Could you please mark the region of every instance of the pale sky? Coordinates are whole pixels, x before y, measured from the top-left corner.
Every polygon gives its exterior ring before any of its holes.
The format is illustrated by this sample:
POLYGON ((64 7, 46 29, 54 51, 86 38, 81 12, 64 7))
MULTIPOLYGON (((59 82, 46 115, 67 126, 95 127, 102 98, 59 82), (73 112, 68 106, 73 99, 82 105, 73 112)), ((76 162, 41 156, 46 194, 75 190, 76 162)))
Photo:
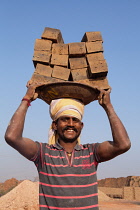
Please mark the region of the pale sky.
MULTIPOLYGON (((108 65, 108 77, 109 83, 112 88, 111 99, 115 109, 124 124, 126 128, 132 143, 131 149, 126 153, 110 161, 99 164, 98 173, 98 179, 109 177, 113 177, 140 176, 140 167, 139 160, 140 154, 139 150, 140 144, 139 136, 140 122, 140 111, 139 107, 140 101, 139 93, 140 63, 140 4, 140 0, 119 0, 115 1, 111 0, 73 0, 69 1, 65 0, 39 0, 41 1, 33 0, 13 0, 11 1, 6 0, 1 1, 0 12, 0 27, 1 31, 0 40, 0 69, 1 73, 0 92, 0 176, 0 182, 13 177, 19 179, 33 179, 38 175, 34 164, 23 157, 15 150, 6 144, 4 137, 5 131, 10 119, 17 108, 26 91, 26 82, 30 79, 34 69, 32 59, 35 39, 39 39, 45 27, 56 28, 61 30, 63 37, 65 43, 80 42, 85 32, 92 31, 100 31, 103 38, 104 56, 108 65)), ((82 134, 81 139, 82 143, 86 143, 101 142, 107 140, 112 140, 112 137, 108 120, 104 111, 99 105, 97 101, 94 101, 85 107, 85 113, 83 121, 85 125, 82 134)), ((33 139, 34 141, 47 142, 48 132, 51 121, 49 114, 49 107, 44 101, 37 99, 28 110, 24 130, 24 136, 33 139)))

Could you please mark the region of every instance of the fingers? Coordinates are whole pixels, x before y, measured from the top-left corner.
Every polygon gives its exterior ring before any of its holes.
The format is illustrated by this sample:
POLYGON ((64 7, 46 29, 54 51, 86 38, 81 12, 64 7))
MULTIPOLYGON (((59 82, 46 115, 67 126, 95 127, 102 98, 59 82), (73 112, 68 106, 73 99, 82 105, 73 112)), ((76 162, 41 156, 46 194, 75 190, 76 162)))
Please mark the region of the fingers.
POLYGON ((26 85, 27 89, 28 88, 25 96, 31 100, 31 101, 35 100, 38 96, 38 91, 35 89, 37 88, 46 84, 47 83, 35 82, 31 80, 29 80, 26 85))
POLYGON ((29 80, 26 85, 27 89, 33 82, 32 80, 29 80))
POLYGON ((110 95, 111 89, 106 90, 108 91, 104 90, 100 90, 100 93, 98 97, 98 101, 101 106, 108 105, 106 104, 110 103, 110 95))
POLYGON ((32 100, 36 100, 38 96, 38 93, 34 93, 33 98, 32 100))
POLYGON ((31 86, 34 86, 32 87, 36 88, 47 84, 42 82, 37 82, 30 80, 29 80, 26 85, 27 89, 28 88, 31 86))
POLYGON ((109 93, 111 93, 112 88, 111 87, 106 91, 109 93))
POLYGON ((100 93, 98 97, 98 101, 100 105, 103 103, 103 98, 105 94, 104 92, 106 92, 104 90, 100 90, 100 93))

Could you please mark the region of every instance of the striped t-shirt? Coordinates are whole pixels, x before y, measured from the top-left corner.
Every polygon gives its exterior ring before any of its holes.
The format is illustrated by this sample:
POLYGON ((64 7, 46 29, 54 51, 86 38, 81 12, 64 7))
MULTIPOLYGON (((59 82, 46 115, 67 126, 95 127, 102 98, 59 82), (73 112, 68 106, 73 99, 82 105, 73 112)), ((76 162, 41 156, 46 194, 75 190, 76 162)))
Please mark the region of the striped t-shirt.
POLYGON ((69 161, 68 156, 66 152, 62 146, 58 142, 53 145, 49 145, 46 143, 39 143, 37 142, 39 146, 39 150, 36 156, 33 160, 37 168, 39 175, 39 197, 40 209, 43 210, 53 209, 54 210, 79 210, 83 209, 94 210, 98 210, 98 201, 97 182, 96 171, 98 163, 96 151, 97 144, 89 144, 81 145, 77 144, 72 152, 71 161, 69 161))

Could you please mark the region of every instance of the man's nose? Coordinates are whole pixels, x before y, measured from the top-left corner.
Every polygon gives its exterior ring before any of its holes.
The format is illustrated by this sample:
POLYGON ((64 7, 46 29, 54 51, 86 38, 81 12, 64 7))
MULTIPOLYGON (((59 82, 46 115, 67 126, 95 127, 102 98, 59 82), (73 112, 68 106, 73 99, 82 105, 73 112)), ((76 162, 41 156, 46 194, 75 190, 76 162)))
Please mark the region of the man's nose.
POLYGON ((68 121, 68 125, 71 126, 75 125, 74 124, 73 119, 71 117, 68 121))

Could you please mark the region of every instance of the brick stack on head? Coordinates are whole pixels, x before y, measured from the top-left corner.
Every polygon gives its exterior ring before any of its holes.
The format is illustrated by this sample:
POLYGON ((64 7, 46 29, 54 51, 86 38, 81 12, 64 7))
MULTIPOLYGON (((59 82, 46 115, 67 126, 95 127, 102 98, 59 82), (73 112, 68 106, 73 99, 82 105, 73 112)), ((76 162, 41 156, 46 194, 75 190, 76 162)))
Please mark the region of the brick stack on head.
POLYGON ((103 45, 102 47, 103 40, 100 32, 86 32, 80 42, 65 44, 64 43, 60 29, 55 29, 46 27, 40 39, 36 39, 34 49, 33 61, 35 70, 31 78, 32 81, 45 83, 46 84, 52 83, 72 81, 78 83, 85 84, 94 88, 105 89, 105 90, 110 88, 107 78, 108 69, 106 61, 103 54, 103 45))

